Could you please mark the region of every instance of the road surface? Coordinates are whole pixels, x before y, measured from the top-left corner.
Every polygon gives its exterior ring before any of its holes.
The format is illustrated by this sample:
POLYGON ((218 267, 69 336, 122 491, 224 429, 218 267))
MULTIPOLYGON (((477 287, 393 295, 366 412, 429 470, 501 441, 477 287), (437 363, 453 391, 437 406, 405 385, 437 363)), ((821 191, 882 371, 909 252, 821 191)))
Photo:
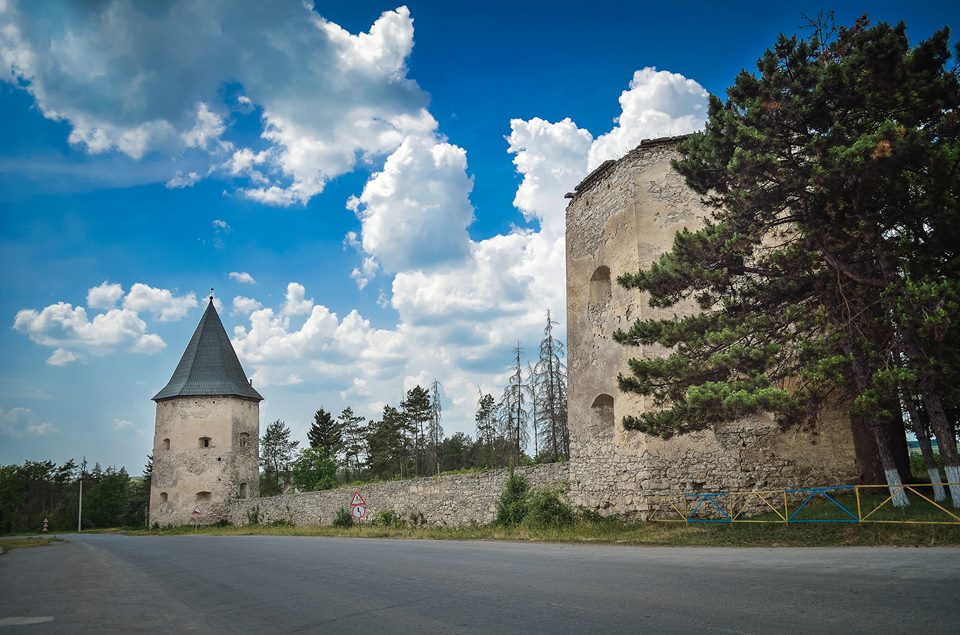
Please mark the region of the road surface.
POLYGON ((48 547, 19 550, 0 556, 0 633, 191 632, 270 633, 324 632, 355 633, 659 633, 888 632, 955 633, 960 622, 960 549, 888 548, 775 549, 626 547, 483 542, 349 539, 266 536, 250 537, 81 535, 48 547))

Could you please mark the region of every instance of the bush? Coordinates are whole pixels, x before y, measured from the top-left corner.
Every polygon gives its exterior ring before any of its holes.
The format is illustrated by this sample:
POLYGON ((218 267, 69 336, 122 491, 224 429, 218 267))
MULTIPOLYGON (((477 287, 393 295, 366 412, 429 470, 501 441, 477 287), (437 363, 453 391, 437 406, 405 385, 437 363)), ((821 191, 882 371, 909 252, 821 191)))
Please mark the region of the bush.
POLYGON ((260 521, 259 512, 259 506, 251 508, 247 512, 247 519, 249 525, 258 525, 260 521))
POLYGON ((505 484, 504 490, 499 499, 496 506, 497 515, 495 523, 501 526, 512 526, 520 524, 528 512, 528 485, 525 478, 511 471, 510 475, 505 484))
POLYGON ((598 511, 581 506, 577 508, 576 513, 577 521, 593 524, 600 524, 611 521, 611 519, 603 517, 598 511))
POLYGON ((335 516, 333 522, 333 527, 344 528, 352 527, 354 523, 352 514, 344 508, 340 507, 335 516))
POLYGON ((405 524, 402 518, 399 517, 393 509, 386 509, 377 513, 372 522, 373 525, 387 527, 401 527, 405 524))
POLYGON ((533 492, 528 499, 528 510, 523 522, 528 526, 536 528, 568 527, 573 525, 575 520, 575 514, 570 505, 560 498, 559 494, 554 491, 546 490, 533 492))
MULTIPOLYGON (((910 465, 912 474, 918 478, 925 482, 929 481, 929 476, 923 456, 920 452, 910 452, 910 465)), ((935 463, 940 471, 943 472, 943 465, 942 458, 938 451, 934 451, 934 457, 935 463)))
POLYGON ((409 521, 413 527, 421 527, 426 525, 426 521, 424 516, 422 512, 418 511, 413 511, 408 514, 409 521))

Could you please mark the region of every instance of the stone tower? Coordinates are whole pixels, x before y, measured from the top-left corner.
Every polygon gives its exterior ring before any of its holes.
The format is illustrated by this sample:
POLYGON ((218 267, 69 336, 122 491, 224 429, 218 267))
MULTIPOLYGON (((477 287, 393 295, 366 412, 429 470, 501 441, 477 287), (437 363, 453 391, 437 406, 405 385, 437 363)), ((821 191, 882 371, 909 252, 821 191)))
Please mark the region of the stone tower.
POLYGON ((707 430, 665 440, 623 428, 623 415, 636 415, 655 406, 639 395, 619 391, 617 373, 630 374, 629 358, 654 358, 666 354, 660 347, 625 347, 612 340, 613 331, 630 326, 638 318, 666 318, 698 311, 692 300, 663 310, 649 307, 647 295, 620 287, 616 277, 648 267, 671 246, 678 229, 700 229, 709 212, 670 162, 679 157, 676 138, 648 140, 618 160, 604 162, 576 187, 566 211, 566 257, 568 344, 568 417, 571 441, 570 476, 573 501, 606 514, 643 515, 651 498, 667 492, 758 490, 855 482, 857 475, 850 422, 840 408, 826 408, 815 429, 781 431, 771 415, 754 416, 707 430))
POLYGON ((226 517, 226 506, 231 499, 259 496, 258 444, 259 430, 259 402, 263 399, 247 378, 214 306, 212 297, 169 382, 153 399, 156 403, 156 411, 149 521, 163 526, 196 523, 214 523, 226 517))

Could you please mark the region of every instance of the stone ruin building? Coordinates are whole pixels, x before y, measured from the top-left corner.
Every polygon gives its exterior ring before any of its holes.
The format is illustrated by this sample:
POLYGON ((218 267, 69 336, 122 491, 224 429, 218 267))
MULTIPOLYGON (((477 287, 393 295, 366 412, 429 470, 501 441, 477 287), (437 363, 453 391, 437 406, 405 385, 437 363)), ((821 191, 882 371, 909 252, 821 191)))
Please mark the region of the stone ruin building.
MULTIPOLYGON (((640 317, 672 316, 697 310, 692 303, 661 310, 649 307, 646 295, 620 288, 617 276, 650 266, 658 256, 671 248, 677 230, 699 228, 708 211, 669 162, 678 156, 678 137, 645 141, 621 159, 603 163, 567 195, 566 238, 569 462, 519 468, 532 486, 562 487, 573 503, 608 515, 643 516, 656 496, 671 492, 779 489, 855 482, 858 474, 850 422, 840 409, 828 410, 813 430, 780 430, 772 416, 755 416, 709 430, 665 440, 623 428, 622 419, 651 407, 640 395, 619 392, 617 373, 629 373, 629 358, 664 355, 659 347, 623 347, 610 337, 640 317)), ((149 522, 167 525, 228 521, 235 523, 283 521, 298 524, 329 524, 337 510, 349 503, 353 487, 259 499, 258 479, 259 394, 249 383, 211 300, 168 385, 154 397, 157 407, 149 522)), ((429 524, 448 525, 491 522, 508 470, 493 470, 486 473, 429 477, 364 486, 369 516, 388 509, 403 516, 413 513, 429 524)))
POLYGON ((226 517, 226 509, 232 500, 259 497, 259 402, 263 399, 247 378, 214 306, 212 297, 168 384, 154 396, 156 410, 149 520, 151 525, 207 524, 226 517))
POLYGON ((623 416, 638 414, 653 406, 642 396, 618 391, 617 374, 629 374, 628 359, 664 355, 659 347, 629 347, 616 343, 611 336, 618 328, 627 328, 637 319, 689 314, 697 310, 692 302, 665 309, 650 308, 647 295, 617 285, 617 276, 648 267, 672 246, 675 233, 685 227, 695 231, 709 212, 669 162, 678 157, 678 137, 645 141, 621 159, 603 163, 576 187, 566 211, 566 255, 568 344, 568 418, 571 451, 569 470, 571 498, 577 503, 605 514, 631 515, 644 512, 649 494, 682 491, 758 490, 855 482, 857 472, 850 420, 838 411, 826 413, 813 431, 781 431, 771 416, 753 417, 707 431, 664 439, 623 428, 623 416))

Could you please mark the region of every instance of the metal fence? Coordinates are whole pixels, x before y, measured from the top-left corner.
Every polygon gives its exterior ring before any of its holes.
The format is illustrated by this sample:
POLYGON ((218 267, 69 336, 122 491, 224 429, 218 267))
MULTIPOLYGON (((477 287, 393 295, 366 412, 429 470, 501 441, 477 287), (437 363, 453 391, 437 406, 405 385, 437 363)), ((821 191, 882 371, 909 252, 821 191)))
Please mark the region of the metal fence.
POLYGON ((771 523, 790 524, 813 523, 842 523, 859 524, 882 523, 919 524, 960 524, 960 510, 951 510, 947 488, 955 484, 947 483, 939 487, 929 484, 908 484, 901 487, 909 503, 907 507, 894 507, 894 497, 886 485, 841 485, 773 490, 673 493, 647 497, 648 520, 656 522, 707 523, 771 523))

